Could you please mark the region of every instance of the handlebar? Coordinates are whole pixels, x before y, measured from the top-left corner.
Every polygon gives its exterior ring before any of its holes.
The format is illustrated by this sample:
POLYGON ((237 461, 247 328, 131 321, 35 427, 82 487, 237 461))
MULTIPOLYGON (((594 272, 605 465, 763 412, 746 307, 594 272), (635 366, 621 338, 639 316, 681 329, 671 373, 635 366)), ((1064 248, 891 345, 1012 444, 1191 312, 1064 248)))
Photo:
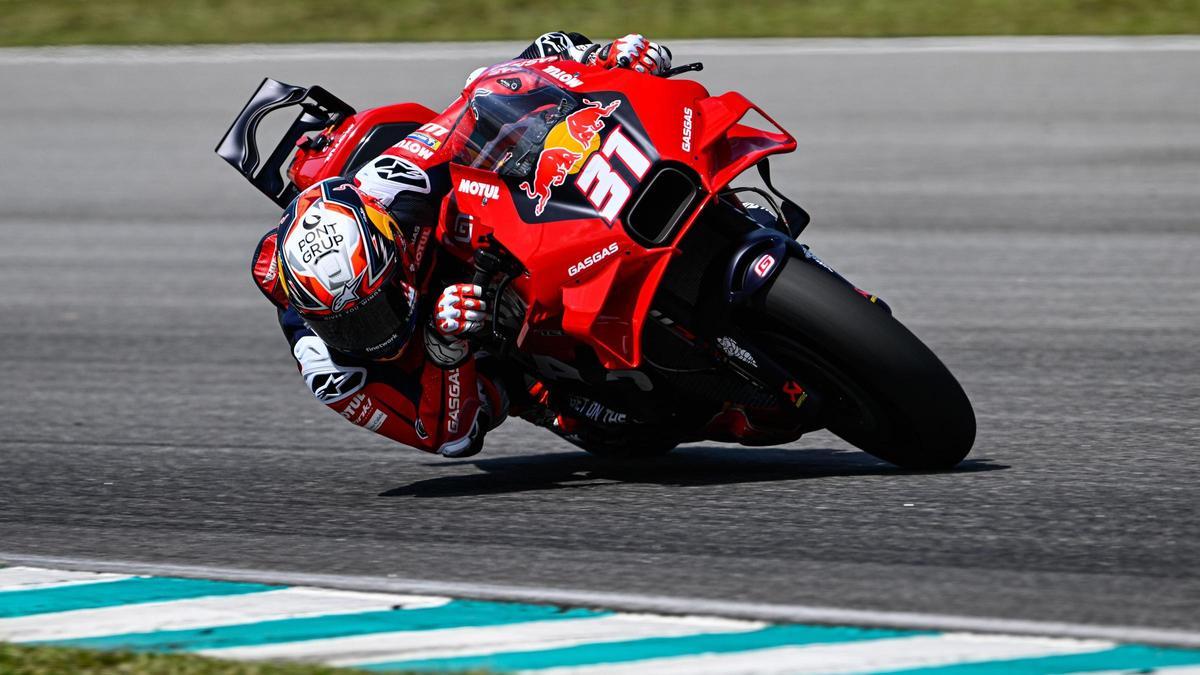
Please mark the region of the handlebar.
POLYGON ((704 67, 702 62, 694 62, 669 69, 660 74, 661 77, 668 78, 688 72, 697 71, 701 71, 704 67))

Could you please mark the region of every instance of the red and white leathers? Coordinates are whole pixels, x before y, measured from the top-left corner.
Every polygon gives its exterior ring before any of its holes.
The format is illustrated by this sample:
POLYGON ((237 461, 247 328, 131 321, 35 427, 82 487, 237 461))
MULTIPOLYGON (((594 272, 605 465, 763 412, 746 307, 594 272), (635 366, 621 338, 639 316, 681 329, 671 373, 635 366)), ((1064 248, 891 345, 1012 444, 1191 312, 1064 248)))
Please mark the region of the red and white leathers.
MULTIPOLYGON (((503 421, 507 405, 501 388, 495 381, 478 373, 476 360, 465 351, 452 353, 456 359, 435 360, 427 343, 439 344, 426 328, 424 338, 415 335, 394 360, 378 361, 360 359, 329 349, 305 324, 297 312, 289 307, 277 273, 275 230, 264 236, 254 257, 253 275, 261 290, 278 308, 279 322, 289 342, 300 372, 315 397, 347 420, 409 446, 450 457, 466 456, 480 450, 485 432, 503 421)), ((418 290, 430 292, 431 276, 425 276, 418 290)))
MULTIPOLYGON (((498 380, 479 374, 475 356, 469 350, 464 337, 479 326, 485 310, 479 287, 461 283, 472 271, 452 256, 440 256, 431 239, 443 246, 454 245, 454 236, 443 228, 436 230, 441 200, 450 191, 448 163, 458 150, 455 140, 467 137, 473 127, 470 92, 502 95, 514 93, 510 84, 498 83, 499 77, 477 79, 470 89, 433 120, 362 167, 353 178, 358 188, 386 207, 401 228, 395 243, 408 249, 413 283, 422 298, 419 307, 423 339, 414 336, 396 357, 382 362, 360 359, 329 349, 290 307, 278 277, 276 230, 265 234, 254 256, 253 275, 258 286, 279 309, 279 319, 302 375, 315 397, 350 421, 409 446, 450 457, 467 456, 479 451, 486 431, 502 422, 507 413, 507 398, 498 380)), ((635 35, 607 46, 594 45, 577 33, 548 33, 540 37, 517 58, 563 58, 622 67, 638 66, 653 73, 669 67, 670 52, 635 35)))

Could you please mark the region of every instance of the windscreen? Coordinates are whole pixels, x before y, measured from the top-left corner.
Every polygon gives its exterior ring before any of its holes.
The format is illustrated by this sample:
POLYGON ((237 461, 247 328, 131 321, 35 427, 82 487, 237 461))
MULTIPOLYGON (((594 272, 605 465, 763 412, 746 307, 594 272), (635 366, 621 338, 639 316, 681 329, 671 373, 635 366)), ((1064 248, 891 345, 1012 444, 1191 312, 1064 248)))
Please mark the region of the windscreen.
POLYGON ((555 82, 540 72, 524 68, 503 67, 499 72, 490 72, 476 80, 476 88, 471 92, 470 111, 455 128, 456 146, 461 149, 455 158, 456 162, 472 167, 496 172, 506 176, 523 178, 532 174, 549 135, 564 119, 583 105, 577 96, 558 87, 555 82))

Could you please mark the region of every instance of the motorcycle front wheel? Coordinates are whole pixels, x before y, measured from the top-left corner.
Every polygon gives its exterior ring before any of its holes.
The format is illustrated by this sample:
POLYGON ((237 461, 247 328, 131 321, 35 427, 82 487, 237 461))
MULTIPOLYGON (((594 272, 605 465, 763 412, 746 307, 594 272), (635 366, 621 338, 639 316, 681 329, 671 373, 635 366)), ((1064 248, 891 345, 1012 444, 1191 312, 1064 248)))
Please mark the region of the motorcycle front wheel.
POLYGON ((976 429, 974 411, 960 384, 930 349, 897 320, 828 271, 807 260, 793 256, 765 294, 760 310, 768 321, 755 321, 759 345, 822 397, 822 419, 829 430, 851 444, 883 460, 907 469, 949 469, 961 462, 973 445, 976 429))

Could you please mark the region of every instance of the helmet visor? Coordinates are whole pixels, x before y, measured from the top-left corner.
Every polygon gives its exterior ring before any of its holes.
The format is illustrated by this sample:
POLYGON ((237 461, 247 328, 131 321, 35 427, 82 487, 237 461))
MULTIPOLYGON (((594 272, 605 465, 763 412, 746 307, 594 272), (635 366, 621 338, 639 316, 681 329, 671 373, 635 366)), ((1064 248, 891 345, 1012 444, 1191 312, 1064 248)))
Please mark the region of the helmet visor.
POLYGON ((415 289, 401 282, 384 287, 343 314, 329 318, 306 316, 305 321, 309 328, 331 348, 359 357, 371 359, 381 359, 393 357, 404 347, 413 333, 416 322, 415 289))

